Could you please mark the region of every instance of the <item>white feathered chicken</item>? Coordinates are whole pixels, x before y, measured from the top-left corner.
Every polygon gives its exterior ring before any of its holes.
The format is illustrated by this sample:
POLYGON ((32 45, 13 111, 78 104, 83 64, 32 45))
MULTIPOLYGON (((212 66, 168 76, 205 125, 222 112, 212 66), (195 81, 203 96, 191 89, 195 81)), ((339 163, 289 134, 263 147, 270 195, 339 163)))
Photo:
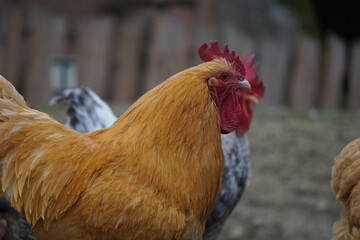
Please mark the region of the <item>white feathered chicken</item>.
MULTIPOLYGON (((222 147, 225 158, 224 168, 222 174, 222 185, 217 197, 213 210, 207 220, 203 239, 208 240, 213 240, 217 238, 226 220, 236 205, 249 182, 251 173, 250 170, 250 153, 249 144, 245 133, 249 128, 252 118, 252 110, 250 106, 250 102, 258 102, 258 99, 262 97, 264 93, 264 87, 256 72, 257 64, 254 64, 254 56, 247 60, 247 54, 241 60, 244 65, 247 79, 251 85, 251 90, 238 92, 239 102, 242 106, 242 124, 237 130, 230 133, 221 135, 222 147)), ((50 105, 61 102, 69 104, 67 112, 67 119, 65 125, 80 132, 87 132, 110 126, 117 118, 113 113, 111 109, 106 102, 105 102, 86 86, 81 88, 69 89, 65 90, 51 99, 50 105)))
POLYGON ((84 133, 108 127, 114 122, 117 118, 113 113, 109 105, 105 102, 96 94, 87 87, 80 87, 82 88, 68 89, 63 91, 59 94, 55 96, 51 99, 49 104, 51 105, 62 102, 69 104, 69 107, 67 111, 67 116, 65 125, 78 131, 84 133))

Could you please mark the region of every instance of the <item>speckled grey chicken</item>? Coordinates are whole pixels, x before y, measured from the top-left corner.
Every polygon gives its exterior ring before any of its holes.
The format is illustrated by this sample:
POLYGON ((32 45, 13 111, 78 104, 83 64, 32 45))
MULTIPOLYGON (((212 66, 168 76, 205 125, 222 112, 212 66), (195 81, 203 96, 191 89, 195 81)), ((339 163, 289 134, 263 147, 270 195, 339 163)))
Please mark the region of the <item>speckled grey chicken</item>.
POLYGON ((52 98, 49 104, 52 105, 57 103, 62 102, 69 104, 69 107, 67 111, 67 116, 65 125, 78 131, 84 133, 89 132, 110 126, 117 118, 113 113, 111 109, 106 102, 105 102, 96 94, 87 87, 80 87, 82 88, 68 89, 63 91, 57 95, 52 98))
POLYGON ((18 212, 15 208, 13 208, 10 204, 4 197, 0 197, 0 240, 36 240, 32 233, 31 229, 28 223, 23 215, 18 212))
MULTIPOLYGON (((228 134, 221 134, 222 147, 225 158, 224 167, 222 174, 222 185, 217 197, 214 207, 210 215, 207 219, 204 235, 204 240, 213 240, 217 238, 226 220, 235 207, 250 180, 251 171, 250 170, 250 153, 249 144, 245 133, 249 128, 252 118, 252 110, 250 105, 251 101, 257 103, 259 98, 263 97, 264 87, 256 72, 257 64, 254 64, 254 56, 248 60, 246 54, 242 59, 246 74, 246 78, 249 82, 251 86, 251 90, 246 90, 238 93, 239 102, 242 106, 241 119, 242 123, 238 129, 228 134)), ((67 119, 65 125, 81 132, 93 131, 101 128, 110 126, 117 118, 106 103, 87 87, 66 90, 52 98, 50 104, 62 102, 69 104, 67 115, 67 119)))

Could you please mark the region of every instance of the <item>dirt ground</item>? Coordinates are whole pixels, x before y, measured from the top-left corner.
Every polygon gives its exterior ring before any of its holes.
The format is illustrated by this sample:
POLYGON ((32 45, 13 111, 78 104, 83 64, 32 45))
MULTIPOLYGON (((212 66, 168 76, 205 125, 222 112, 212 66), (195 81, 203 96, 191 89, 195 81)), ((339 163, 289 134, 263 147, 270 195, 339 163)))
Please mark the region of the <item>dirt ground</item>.
MULTIPOLYGON (((340 218, 341 205, 336 202, 330 186, 331 174, 331 168, 335 157, 348 142, 360 136, 360 113, 340 112, 319 112, 315 111, 297 112, 286 110, 274 109, 270 110, 256 109, 253 122, 248 135, 251 146, 252 158, 252 177, 251 182, 243 197, 227 222, 219 239, 224 240, 246 239, 259 240, 303 240, 307 239, 316 240, 328 240, 332 238, 332 224, 340 218)), ((55 111, 52 106, 41 109, 52 114, 60 121, 64 121, 65 109, 55 111)), ((112 105, 118 115, 125 108, 112 105)))
POLYGON ((360 114, 353 113, 335 112, 320 113, 313 111, 300 113, 283 110, 256 110, 254 120, 248 135, 251 146, 252 158, 252 180, 235 210, 227 222, 219 239, 224 240, 246 239, 259 240, 303 240, 308 239, 315 240, 332 239, 332 224, 340 218, 341 205, 335 201, 330 185, 332 165, 335 157, 348 142, 360 136, 360 114))

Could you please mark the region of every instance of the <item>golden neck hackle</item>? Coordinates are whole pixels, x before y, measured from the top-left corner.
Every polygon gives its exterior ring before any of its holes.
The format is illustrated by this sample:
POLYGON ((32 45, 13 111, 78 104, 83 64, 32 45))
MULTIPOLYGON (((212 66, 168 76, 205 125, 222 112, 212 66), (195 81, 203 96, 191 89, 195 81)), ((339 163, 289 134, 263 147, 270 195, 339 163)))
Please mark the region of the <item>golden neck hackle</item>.
POLYGON ((136 171, 145 187, 154 186, 159 193, 172 200, 174 204, 184 210, 192 206, 192 214, 200 220, 205 220, 211 210, 220 186, 221 173, 223 166, 223 157, 220 144, 220 120, 218 110, 207 87, 207 79, 215 75, 219 70, 231 67, 224 61, 216 60, 178 73, 144 95, 137 101, 108 129, 98 131, 91 134, 101 141, 117 149, 118 153, 133 161, 126 162, 128 168, 136 171), (112 138, 108 138, 107 131, 115 132, 112 138), (205 211, 200 212, 206 205, 205 211))

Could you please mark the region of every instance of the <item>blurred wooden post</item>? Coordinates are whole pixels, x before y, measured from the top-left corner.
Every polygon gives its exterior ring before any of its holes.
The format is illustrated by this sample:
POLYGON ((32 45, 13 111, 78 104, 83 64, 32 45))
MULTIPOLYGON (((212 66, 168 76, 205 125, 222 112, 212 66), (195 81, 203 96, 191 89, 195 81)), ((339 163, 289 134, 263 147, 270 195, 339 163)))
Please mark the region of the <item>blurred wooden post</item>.
POLYGON ((107 98, 110 90, 111 90, 109 75, 109 71, 111 67, 110 54, 113 48, 113 20, 108 17, 98 17, 94 18, 87 18, 79 20, 76 24, 76 32, 75 57, 75 61, 77 65, 79 84, 88 87, 96 92, 101 98, 107 98))
POLYGON ((6 54, 7 44, 8 44, 6 40, 9 32, 9 22, 13 14, 13 10, 5 9, 0 11, 0 69, 1 75, 4 75, 5 67, 4 67, 6 60, 6 54))
POLYGON ((0 48, 0 74, 4 76, 8 80, 16 87, 19 87, 19 83, 22 63, 22 59, 24 58, 22 37, 22 33, 24 26, 24 20, 25 12, 23 8, 17 7, 13 7, 15 8, 6 9, 0 12, 0 37, 1 41, 0 48))
POLYGON ((291 46, 289 42, 273 39, 268 39, 261 43, 259 72, 261 78, 264 82, 266 89, 264 97, 261 101, 260 104, 264 106, 271 106, 276 107, 285 105, 285 96, 287 90, 288 78, 288 73, 290 64, 291 46))
POLYGON ((217 5, 216 0, 197 0, 195 6, 192 10, 191 15, 189 15, 187 23, 191 30, 192 34, 191 44, 190 49, 190 63, 192 67, 201 63, 203 63, 198 54, 198 48, 205 42, 210 45, 210 40, 219 40, 219 45, 223 44, 222 39, 219 39, 220 31, 220 26, 218 20, 217 21, 218 16, 214 17, 214 12, 216 12, 218 6, 217 5))
POLYGON ((320 106, 324 108, 330 108, 334 109, 340 106, 340 102, 342 95, 342 85, 344 77, 345 67, 345 56, 346 52, 345 43, 339 37, 332 33, 326 35, 325 56, 324 63, 322 84, 321 95, 321 99, 320 106))
POLYGON ((67 32, 67 23, 65 18, 43 11, 37 8, 32 8, 29 13, 29 18, 31 35, 28 47, 29 51, 28 64, 28 70, 24 80, 25 87, 24 92, 26 100, 32 105, 47 104, 52 95, 50 88, 50 82, 49 78, 51 61, 54 56, 63 55, 65 51, 67 32))
POLYGON ((223 42, 228 44, 231 49, 229 50, 234 50, 241 58, 244 54, 248 54, 249 57, 256 52, 256 48, 254 39, 249 36, 249 35, 239 32, 237 28, 235 26, 227 25, 227 26, 223 28, 223 32, 222 36, 224 36, 223 42))
POLYGON ((308 36, 304 34, 299 35, 295 47, 295 54, 294 59, 295 59, 292 71, 290 75, 291 77, 291 82, 289 96, 289 103, 290 107, 297 109, 308 109, 316 106, 316 101, 317 99, 321 65, 320 62, 320 47, 316 40, 308 36))
POLYGON ((357 40, 352 44, 350 54, 351 54, 350 58, 349 81, 349 87, 347 103, 349 108, 355 110, 359 110, 360 108, 360 40, 357 40))
POLYGON ((145 74, 146 78, 145 81, 146 91, 152 88, 176 73, 189 67, 190 67, 189 60, 189 55, 188 53, 190 44, 188 30, 183 22, 173 16, 167 14, 155 15, 155 19, 147 57, 147 68, 145 74))
POLYGON ((133 16, 122 20, 119 28, 117 44, 115 45, 116 49, 114 76, 114 84, 112 92, 113 100, 116 101, 134 101, 137 96, 139 89, 139 84, 140 72, 144 70, 141 64, 141 59, 144 49, 142 45, 146 21, 149 20, 145 17, 133 16))

